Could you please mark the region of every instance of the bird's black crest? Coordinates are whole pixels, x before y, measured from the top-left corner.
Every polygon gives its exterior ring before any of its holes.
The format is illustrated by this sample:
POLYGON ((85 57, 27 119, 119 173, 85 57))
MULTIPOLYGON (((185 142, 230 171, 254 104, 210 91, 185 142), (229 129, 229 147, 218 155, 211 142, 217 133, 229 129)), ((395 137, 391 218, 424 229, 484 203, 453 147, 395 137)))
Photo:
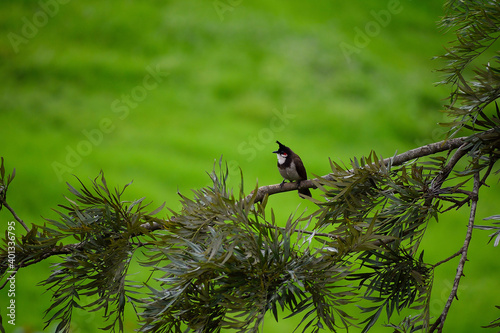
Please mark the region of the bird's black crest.
POLYGON ((275 142, 279 145, 279 149, 277 151, 273 151, 273 153, 281 153, 285 152, 289 153, 290 150, 291 152, 290 148, 282 144, 281 142, 277 141, 275 142))

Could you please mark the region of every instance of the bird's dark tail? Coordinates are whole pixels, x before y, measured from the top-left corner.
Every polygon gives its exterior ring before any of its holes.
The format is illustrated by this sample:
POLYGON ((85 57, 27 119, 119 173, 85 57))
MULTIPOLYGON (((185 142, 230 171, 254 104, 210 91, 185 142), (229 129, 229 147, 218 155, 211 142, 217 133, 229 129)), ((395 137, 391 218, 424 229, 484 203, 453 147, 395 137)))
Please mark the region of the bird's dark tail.
POLYGON ((309 188, 300 188, 299 187, 298 192, 301 194, 305 196, 312 197, 311 193, 309 188))

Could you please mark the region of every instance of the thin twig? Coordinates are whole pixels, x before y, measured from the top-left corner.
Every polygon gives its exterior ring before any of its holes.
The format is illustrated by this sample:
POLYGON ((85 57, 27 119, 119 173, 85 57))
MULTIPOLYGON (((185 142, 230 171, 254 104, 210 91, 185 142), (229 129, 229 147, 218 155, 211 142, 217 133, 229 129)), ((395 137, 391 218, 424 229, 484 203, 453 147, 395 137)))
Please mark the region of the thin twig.
POLYGON ((490 186, 486 184, 486 180, 490 174, 494 165, 496 161, 496 159, 491 159, 488 168, 483 177, 481 180, 481 186, 484 185, 487 187, 489 187, 490 186))
POLYGON ((440 261, 433 265, 432 266, 433 269, 445 263, 458 256, 462 253, 462 251, 461 249, 449 257, 440 261))
MULTIPOLYGON (((321 233, 307 230, 299 229, 294 229, 293 232, 301 233, 321 237, 327 237, 333 239, 344 239, 341 236, 329 233, 321 233)), ((286 231, 288 230, 284 227, 276 226, 270 224, 266 224, 265 227, 269 229, 281 230, 282 231, 286 231)))
POLYGON ((433 180, 431 184, 430 192, 434 195, 438 194, 444 182, 448 177, 451 172, 460 159, 468 152, 465 148, 467 143, 462 143, 464 144, 460 145, 448 162, 433 180))
POLYGON ((458 300, 457 294, 460 280, 463 275, 464 267, 467 257, 468 250, 472 235, 475 218, 478 199, 478 194, 481 183, 479 172, 474 174, 474 181, 472 193, 473 193, 471 200, 471 207, 467 230, 466 236, 462 247, 460 251, 461 257, 457 268, 457 272, 455 276, 454 283, 450 294, 443 310, 439 318, 439 324, 437 325, 437 329, 438 333, 441 333, 443 329, 444 323, 452 303, 456 297, 458 300))
POLYGON ((8 204, 5 200, 2 199, 2 205, 8 209, 16 220, 17 221, 25 228, 28 233, 30 230, 27 226, 22 219, 20 219, 18 215, 15 212, 8 204))
POLYGON ((24 260, 20 262, 20 263, 16 265, 16 270, 23 267, 29 266, 44 260, 52 256, 56 255, 71 254, 76 250, 80 250, 87 244, 83 242, 73 244, 68 244, 60 247, 54 248, 42 254, 38 257, 31 260, 24 260))
POLYGON ((9 276, 2 285, 0 285, 0 290, 2 290, 7 284, 16 274, 19 268, 16 268, 16 269, 12 271, 9 271, 7 272, 11 274, 9 276))

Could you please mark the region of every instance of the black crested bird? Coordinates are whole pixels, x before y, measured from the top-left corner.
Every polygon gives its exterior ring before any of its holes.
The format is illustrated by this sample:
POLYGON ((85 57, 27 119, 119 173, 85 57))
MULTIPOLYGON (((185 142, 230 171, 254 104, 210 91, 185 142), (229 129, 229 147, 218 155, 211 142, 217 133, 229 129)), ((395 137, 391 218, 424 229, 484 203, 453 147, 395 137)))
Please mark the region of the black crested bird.
POLYGON ((279 144, 279 150, 272 152, 277 154, 278 162, 277 164, 279 172, 284 179, 281 186, 285 183, 286 180, 293 181, 297 181, 299 187, 298 192, 303 195, 311 197, 311 191, 307 188, 300 188, 300 182, 303 180, 307 180, 307 175, 306 170, 300 157, 296 154, 288 147, 282 144, 278 141, 275 142, 279 144))

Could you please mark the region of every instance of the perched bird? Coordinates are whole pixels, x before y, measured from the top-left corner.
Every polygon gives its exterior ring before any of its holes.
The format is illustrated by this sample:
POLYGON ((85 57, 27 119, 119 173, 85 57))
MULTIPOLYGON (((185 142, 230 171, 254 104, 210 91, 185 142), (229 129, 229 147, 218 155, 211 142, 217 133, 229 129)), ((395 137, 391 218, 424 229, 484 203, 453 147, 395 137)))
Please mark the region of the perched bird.
POLYGON ((306 170, 300 157, 296 154, 288 147, 282 144, 278 141, 275 142, 279 144, 279 150, 272 152, 277 154, 278 164, 277 162, 278 169, 281 175, 284 179, 281 185, 282 187, 286 180, 293 181, 297 181, 299 186, 298 193, 311 197, 311 191, 307 188, 300 188, 300 182, 303 180, 307 180, 307 175, 306 170))

